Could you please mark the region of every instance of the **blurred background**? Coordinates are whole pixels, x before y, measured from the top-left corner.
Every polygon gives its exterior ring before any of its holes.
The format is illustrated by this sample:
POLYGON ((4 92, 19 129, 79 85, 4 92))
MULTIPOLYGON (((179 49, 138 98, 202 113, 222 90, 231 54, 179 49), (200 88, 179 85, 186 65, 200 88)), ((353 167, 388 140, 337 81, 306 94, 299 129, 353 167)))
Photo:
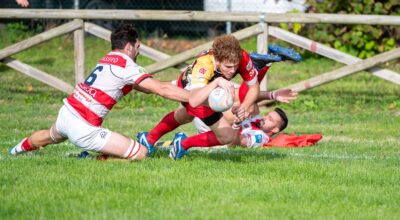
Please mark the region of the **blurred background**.
MULTIPOLYGON (((267 13, 282 13, 294 11, 304 12, 307 7, 304 0, 294 0, 290 1, 286 0, 215 0, 143 0, 139 1, 127 0, 29 0, 29 8, 42 9, 72 9, 76 8, 83 9, 114 9, 127 10, 131 9, 138 10, 182 10, 216 12, 244 12, 267 13)), ((247 25, 242 23, 206 22, 152 21, 134 21, 141 29, 150 35, 163 36, 163 35, 174 36, 180 35, 192 37, 204 37, 204 35, 212 37, 222 33, 235 31, 247 25)), ((1 8, 22 8, 13 0, 1 0, 1 8)), ((96 21, 96 23, 102 25, 103 27, 111 29, 123 21, 96 21)), ((33 20, 31 25, 42 25, 49 22, 54 23, 58 21, 43 21, 33 20)))
MULTIPOLYGON (((108 9, 131 10, 190 10, 212 12, 253 12, 258 14, 279 13, 317 13, 383 15, 400 15, 400 0, 356 0, 346 1, 308 0, 184 0, 72 0, 29 0, 28 9, 108 9)), ((347 25, 337 24, 317 24, 281 23, 272 25, 276 26, 332 47, 360 58, 367 58, 377 54, 394 48, 400 44, 400 26, 347 25)), ((164 40, 162 47, 169 47, 169 40, 190 40, 190 45, 178 46, 170 52, 179 52, 195 45, 211 39, 216 36, 237 31, 255 23, 231 22, 172 21, 140 21, 96 20, 95 23, 111 30, 123 22, 132 23, 139 28, 142 39, 147 39, 148 46, 153 46, 154 42, 160 43, 160 40, 164 40)), ((2 26, 1 30, 10 30, 16 37, 23 36, 26 31, 38 33, 63 23, 67 21, 51 19, 34 19, 18 20, 6 19, 0 21, 2 26), (22 31, 22 35, 17 34, 22 31)), ((0 8, 22 8, 13 0, 0 0, 0 8)))

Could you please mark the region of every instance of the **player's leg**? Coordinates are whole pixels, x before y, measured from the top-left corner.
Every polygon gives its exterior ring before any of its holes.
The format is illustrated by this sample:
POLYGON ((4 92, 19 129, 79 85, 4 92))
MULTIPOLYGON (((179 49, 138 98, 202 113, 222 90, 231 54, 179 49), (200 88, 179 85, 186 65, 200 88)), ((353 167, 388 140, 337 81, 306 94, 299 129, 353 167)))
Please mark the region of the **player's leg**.
POLYGON ((282 47, 276 44, 271 44, 269 45, 268 46, 268 51, 281 57, 286 60, 292 60, 296 62, 300 62, 302 59, 301 55, 295 51, 291 48, 288 48, 282 47))
POLYGON ((140 132, 137 137, 140 144, 145 145, 149 150, 150 148, 149 155, 150 157, 152 153, 152 152, 155 148, 154 149, 154 144, 165 134, 175 129, 181 125, 184 124, 191 122, 193 120, 193 116, 188 115, 185 108, 181 105, 178 109, 167 114, 153 129, 148 132, 140 132))
POLYGON ((44 147, 50 144, 56 144, 62 142, 66 140, 66 138, 61 135, 56 129, 57 121, 50 129, 46 130, 41 130, 34 132, 29 136, 25 138, 19 143, 17 145, 10 149, 10 154, 12 155, 16 155, 24 152, 37 150, 41 147, 44 147))
POLYGON ((269 65, 274 62, 278 62, 282 61, 282 58, 280 56, 273 54, 267 54, 251 53, 249 55, 253 63, 257 70, 259 70, 263 68, 267 65, 269 65))
POLYGON ((155 142, 159 139, 165 134, 175 129, 181 125, 184 124, 191 122, 193 119, 193 117, 187 114, 186 109, 182 106, 181 105, 178 109, 169 113, 151 130, 149 132, 147 136, 149 143, 154 145, 155 142))
POLYGON ((68 126, 65 126, 65 129, 62 129, 62 133, 67 135, 70 142, 85 151, 93 151, 102 153, 106 155, 114 156, 120 158, 132 160, 138 160, 146 158, 148 153, 147 149, 136 141, 130 138, 107 129, 106 128, 94 126, 88 123, 79 117, 71 113, 68 109, 64 109, 65 113, 64 115, 68 122, 68 126))
POLYGON ((236 135, 237 131, 232 129, 231 124, 220 114, 216 113, 219 117, 218 121, 210 125, 211 131, 206 132, 189 137, 187 137, 181 133, 177 133, 173 141, 173 146, 170 152, 170 158, 176 160, 182 157, 187 154, 187 150, 193 147, 211 147, 221 145, 230 144, 233 140, 234 136, 236 135))
POLYGON ((140 144, 136 141, 130 138, 115 132, 111 132, 110 137, 109 137, 107 142, 106 143, 99 151, 100 152, 107 155, 111 155, 120 158, 131 160, 141 160, 147 158, 148 151, 146 147, 140 144))

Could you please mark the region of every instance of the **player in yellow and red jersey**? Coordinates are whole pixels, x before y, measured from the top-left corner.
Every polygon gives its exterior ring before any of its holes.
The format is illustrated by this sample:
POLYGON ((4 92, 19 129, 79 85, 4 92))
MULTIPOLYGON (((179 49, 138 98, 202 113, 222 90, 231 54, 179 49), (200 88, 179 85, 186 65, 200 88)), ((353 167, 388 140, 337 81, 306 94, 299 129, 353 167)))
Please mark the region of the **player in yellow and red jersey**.
POLYGON ((257 78, 258 73, 252 62, 248 53, 241 48, 238 40, 233 35, 225 35, 214 40, 212 48, 208 51, 202 53, 179 77, 177 84, 180 87, 190 91, 189 102, 183 102, 181 106, 176 110, 169 113, 149 132, 142 132, 138 134, 139 143, 148 147, 148 149, 154 149, 154 143, 162 136, 183 124, 191 122, 194 117, 198 117, 207 125, 211 128, 211 131, 189 137, 182 133, 176 133, 173 143, 173 147, 170 152, 170 157, 175 160, 179 159, 187 153, 187 149, 194 147, 209 147, 231 143, 236 131, 233 130, 230 123, 224 118, 221 112, 214 112, 208 105, 208 97, 212 90, 218 87, 222 87, 234 97, 234 85, 230 80, 239 74, 248 87, 248 91, 243 101, 237 109, 236 115, 239 120, 243 120, 253 114, 255 108, 254 105, 259 94, 259 84, 257 78))

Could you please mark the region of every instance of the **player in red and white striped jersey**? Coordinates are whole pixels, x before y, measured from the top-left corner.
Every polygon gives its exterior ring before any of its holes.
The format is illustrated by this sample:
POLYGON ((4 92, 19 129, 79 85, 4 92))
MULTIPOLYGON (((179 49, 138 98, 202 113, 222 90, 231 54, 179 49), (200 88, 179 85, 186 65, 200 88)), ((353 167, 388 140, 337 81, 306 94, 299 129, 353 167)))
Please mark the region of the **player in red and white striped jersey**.
POLYGON ((140 43, 138 37, 137 31, 130 25, 123 25, 113 32, 111 36, 112 51, 100 59, 100 60, 94 69, 84 82, 78 84, 71 95, 64 100, 64 104, 61 108, 57 119, 50 129, 37 131, 24 139, 14 147, 10 149, 10 154, 14 155, 28 151, 32 151, 50 144, 57 144, 67 139, 74 144, 84 150, 91 150, 122 158, 133 159, 145 159, 148 155, 148 149, 144 146, 130 138, 101 127, 103 121, 107 114, 119 100, 133 89, 148 93, 154 93, 169 99, 182 102, 187 102, 189 97, 189 92, 176 86, 172 85, 168 82, 161 82, 151 77, 144 69, 135 62, 139 52, 140 43))

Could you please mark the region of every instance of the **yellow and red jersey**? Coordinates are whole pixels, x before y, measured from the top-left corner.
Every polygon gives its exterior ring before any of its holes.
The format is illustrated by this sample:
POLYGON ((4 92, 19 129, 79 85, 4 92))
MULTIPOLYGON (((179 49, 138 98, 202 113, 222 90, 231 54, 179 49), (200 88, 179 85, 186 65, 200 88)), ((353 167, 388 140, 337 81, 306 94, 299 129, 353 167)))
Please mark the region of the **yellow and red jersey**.
MULTIPOLYGON (((200 54, 200 55, 181 75, 179 79, 180 83, 181 87, 189 90, 197 88, 201 88, 205 86, 211 82, 216 78, 222 76, 215 64, 214 54, 212 50, 208 50, 200 54)), ((246 51, 242 50, 242 57, 239 64, 236 74, 240 74, 244 82, 248 85, 254 85, 257 81, 257 75, 258 73, 251 60, 250 57, 246 51)))

